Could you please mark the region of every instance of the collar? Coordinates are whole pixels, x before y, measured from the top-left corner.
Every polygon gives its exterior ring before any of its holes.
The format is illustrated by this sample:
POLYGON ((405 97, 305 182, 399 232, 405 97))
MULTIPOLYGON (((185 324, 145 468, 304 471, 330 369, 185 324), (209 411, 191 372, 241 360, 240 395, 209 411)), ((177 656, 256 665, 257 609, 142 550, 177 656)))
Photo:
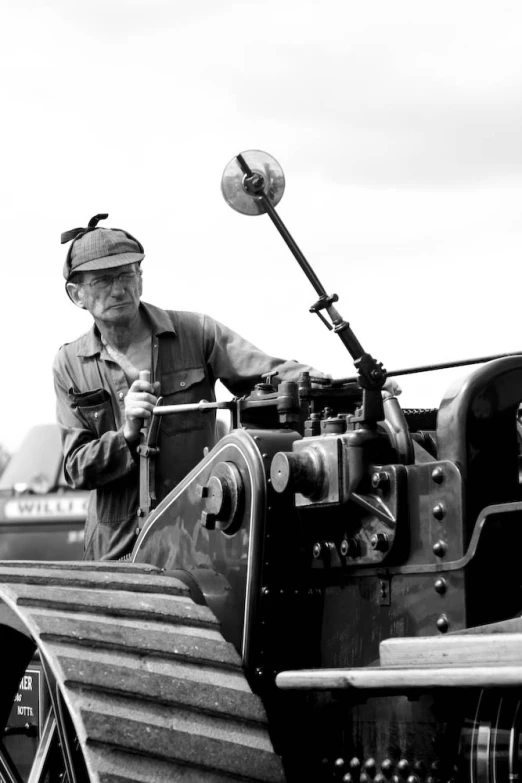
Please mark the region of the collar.
MULTIPOLYGON (((176 336, 176 331, 168 314, 165 310, 144 302, 140 302, 140 309, 150 324, 152 333, 154 336, 166 333, 170 333, 176 336)), ((90 330, 78 340, 77 356, 87 357, 91 357, 101 353, 103 349, 100 333, 94 323, 90 330)))

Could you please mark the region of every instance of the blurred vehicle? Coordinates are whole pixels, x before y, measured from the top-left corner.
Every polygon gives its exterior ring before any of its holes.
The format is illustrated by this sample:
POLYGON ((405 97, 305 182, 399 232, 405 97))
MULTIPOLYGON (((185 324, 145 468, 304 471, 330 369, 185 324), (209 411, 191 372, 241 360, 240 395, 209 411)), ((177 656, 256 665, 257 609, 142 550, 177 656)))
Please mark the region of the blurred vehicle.
POLYGON ((80 560, 83 554, 84 525, 89 492, 69 489, 63 474, 63 462, 58 425, 47 424, 33 427, 28 433, 17 452, 13 455, 0 478, 0 560, 80 560))
MULTIPOLYGON (((17 452, 13 455, 0 478, 0 560, 47 561, 82 560, 84 527, 89 492, 72 490, 65 482, 59 430, 56 424, 38 425, 29 431, 17 452)), ((37 728, 40 724, 42 711, 47 705, 39 656, 35 656, 20 683, 2 741, 4 750, 15 761, 22 776, 26 778, 37 743, 37 728)))

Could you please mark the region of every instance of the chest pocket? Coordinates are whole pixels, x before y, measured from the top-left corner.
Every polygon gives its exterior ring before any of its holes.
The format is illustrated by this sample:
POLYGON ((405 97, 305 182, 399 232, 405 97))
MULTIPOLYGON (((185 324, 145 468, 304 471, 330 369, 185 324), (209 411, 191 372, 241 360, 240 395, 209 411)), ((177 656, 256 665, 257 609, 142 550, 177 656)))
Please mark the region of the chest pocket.
POLYGON ((115 418, 109 393, 104 389, 98 389, 81 393, 70 391, 69 396, 70 401, 77 410, 86 424, 86 428, 95 433, 98 438, 106 432, 116 430, 115 418))
MULTIPOLYGON (((161 374, 161 393, 164 405, 175 405, 187 403, 196 403, 208 398, 212 393, 203 367, 198 367, 161 374)), ((177 414, 162 416, 161 427, 162 432, 168 433, 185 432, 192 429, 202 428, 202 418, 206 415, 200 412, 186 412, 177 414)))

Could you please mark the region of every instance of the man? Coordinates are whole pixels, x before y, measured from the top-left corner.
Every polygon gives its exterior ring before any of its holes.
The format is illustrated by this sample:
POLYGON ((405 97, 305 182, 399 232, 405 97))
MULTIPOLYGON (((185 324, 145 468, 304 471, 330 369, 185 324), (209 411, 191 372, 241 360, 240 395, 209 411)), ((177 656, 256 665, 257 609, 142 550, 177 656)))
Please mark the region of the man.
MULTIPOLYGON (((62 244, 72 240, 63 270, 68 295, 76 305, 88 311, 95 321, 90 331, 71 343, 63 345, 55 358, 53 370, 57 400, 57 416, 62 438, 65 478, 75 488, 92 489, 86 521, 84 559, 114 560, 129 554, 136 540, 138 497, 138 468, 137 449, 143 420, 149 419, 160 393, 166 405, 215 400, 214 387, 217 378, 236 396, 248 392, 264 373, 275 371, 285 380, 298 380, 299 373, 311 367, 269 356, 211 317, 193 312, 166 311, 140 301, 142 291, 141 264, 144 257, 143 246, 124 230, 98 227, 99 220, 109 217, 105 214, 92 217, 87 227, 62 233, 62 244), (151 383, 138 379, 142 369, 151 372, 151 383)), ((156 472, 156 494, 159 501, 202 459, 204 447, 215 445, 214 415, 195 413, 162 417, 156 472)))

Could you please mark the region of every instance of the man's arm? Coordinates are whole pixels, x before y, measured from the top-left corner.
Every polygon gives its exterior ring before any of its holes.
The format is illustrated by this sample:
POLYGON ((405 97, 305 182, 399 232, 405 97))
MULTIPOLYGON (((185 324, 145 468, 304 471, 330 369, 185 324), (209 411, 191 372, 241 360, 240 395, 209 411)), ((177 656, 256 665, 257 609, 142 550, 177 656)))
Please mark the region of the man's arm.
POLYGON ((60 428, 64 458, 64 472, 67 482, 75 488, 93 489, 107 484, 136 470, 136 451, 142 419, 149 417, 156 400, 149 392, 149 384, 137 380, 131 387, 125 401, 125 418, 122 426, 116 430, 110 397, 104 403, 82 405, 81 395, 76 395, 70 391, 74 385, 58 354, 53 367, 56 402, 57 420, 60 428))
POLYGON ((204 324, 205 344, 209 364, 216 379, 220 379, 231 392, 237 395, 245 394, 253 388, 254 384, 258 382, 261 376, 270 372, 278 372, 277 381, 297 381, 301 372, 308 371, 313 375, 325 377, 323 373, 308 365, 294 361, 268 355, 226 326, 206 315, 204 324))

